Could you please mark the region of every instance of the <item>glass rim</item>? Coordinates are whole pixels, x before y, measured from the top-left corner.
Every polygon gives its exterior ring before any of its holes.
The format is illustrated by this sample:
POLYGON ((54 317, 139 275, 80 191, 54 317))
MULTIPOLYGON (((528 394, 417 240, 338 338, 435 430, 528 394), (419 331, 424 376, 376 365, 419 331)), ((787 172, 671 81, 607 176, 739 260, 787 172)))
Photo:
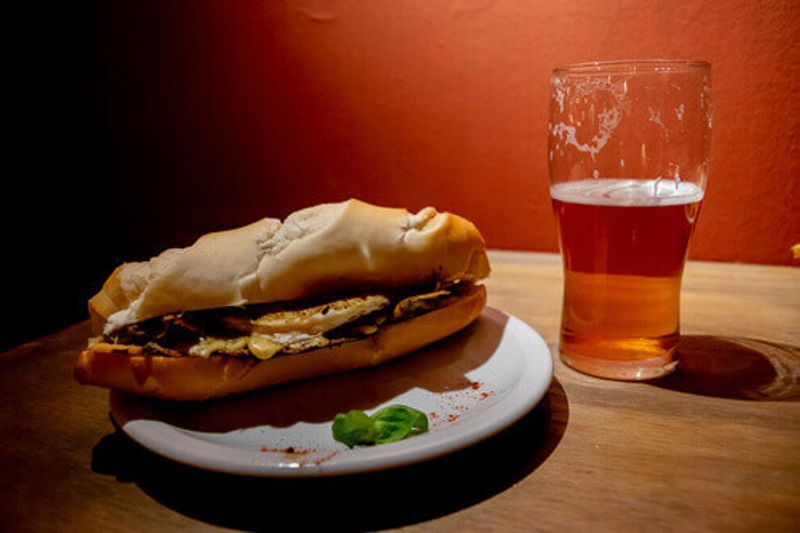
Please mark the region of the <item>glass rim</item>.
POLYGON ((686 72, 702 70, 709 70, 711 66, 710 62, 701 60, 677 59, 634 59, 630 60, 589 61, 557 66, 553 70, 554 74, 568 73, 573 74, 607 74, 649 72, 686 72))

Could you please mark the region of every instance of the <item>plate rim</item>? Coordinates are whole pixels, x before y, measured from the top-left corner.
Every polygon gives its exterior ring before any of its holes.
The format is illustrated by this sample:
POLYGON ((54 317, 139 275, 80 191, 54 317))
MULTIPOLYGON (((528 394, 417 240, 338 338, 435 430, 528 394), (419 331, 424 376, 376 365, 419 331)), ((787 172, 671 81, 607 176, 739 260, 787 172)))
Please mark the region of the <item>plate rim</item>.
POLYGON ((388 470, 431 460, 463 450, 487 439, 518 422, 544 398, 553 380, 553 357, 549 347, 542 337, 532 326, 513 315, 492 307, 488 306, 481 312, 494 311, 508 318, 503 335, 526 336, 525 342, 537 345, 535 352, 541 360, 536 363, 523 357, 522 371, 512 388, 499 401, 480 413, 473 423, 450 424, 437 430, 438 439, 430 443, 425 442, 425 434, 411 439, 369 448, 358 448, 360 455, 340 462, 299 463, 290 459, 281 462, 264 453, 241 449, 231 456, 231 447, 194 437, 191 431, 157 420, 147 419, 141 424, 128 420, 114 409, 114 391, 110 392, 111 415, 118 427, 136 442, 153 453, 182 464, 208 471, 252 477, 281 478, 330 477, 388 470), (526 377, 538 378, 540 382, 526 383, 526 377), (502 416, 493 416, 495 411, 500 411, 502 416), (544 369, 533 369, 542 364, 544 369), (508 329, 512 323, 515 330, 508 329), (255 459, 270 459, 261 462, 255 459))

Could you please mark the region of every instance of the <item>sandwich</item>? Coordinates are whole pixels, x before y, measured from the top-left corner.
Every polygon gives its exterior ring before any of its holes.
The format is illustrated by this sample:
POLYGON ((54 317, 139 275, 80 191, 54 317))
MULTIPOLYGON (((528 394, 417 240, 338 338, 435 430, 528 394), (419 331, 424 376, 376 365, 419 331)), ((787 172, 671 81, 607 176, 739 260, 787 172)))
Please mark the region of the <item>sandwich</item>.
POLYGON ((283 222, 268 217, 241 228, 202 235, 191 247, 167 250, 148 261, 126 263, 116 268, 88 305, 93 334, 73 369, 79 383, 171 400, 203 400, 241 393, 273 385, 377 365, 414 351, 463 329, 479 315, 486 302, 486 289, 478 282, 490 273, 483 237, 471 222, 454 214, 441 213, 430 207, 413 214, 404 209, 380 207, 356 200, 310 207, 291 214, 283 222))

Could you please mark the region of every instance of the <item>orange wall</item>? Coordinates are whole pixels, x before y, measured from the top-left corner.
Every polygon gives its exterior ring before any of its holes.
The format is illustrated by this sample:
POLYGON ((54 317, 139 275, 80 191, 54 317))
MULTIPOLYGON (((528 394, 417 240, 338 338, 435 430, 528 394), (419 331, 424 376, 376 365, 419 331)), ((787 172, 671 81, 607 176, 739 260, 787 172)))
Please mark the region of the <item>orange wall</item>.
POLYGON ((690 58, 710 60, 716 110, 711 177, 692 252, 693 258, 791 264, 789 245, 800 241, 800 169, 797 152, 800 92, 799 52, 800 6, 795 0, 679 1, 570 0, 566 1, 266 1, 98 4, 98 73, 93 85, 106 153, 102 171, 125 183, 113 192, 128 197, 129 207, 114 206, 121 221, 135 209, 138 226, 130 229, 132 239, 145 240, 156 233, 167 244, 184 244, 199 233, 243 223, 263 215, 282 216, 304 205, 356 196, 378 203, 418 208, 429 204, 466 215, 478 224, 491 247, 555 251, 556 236, 547 193, 546 140, 549 72, 557 64, 594 59, 635 58, 690 58))

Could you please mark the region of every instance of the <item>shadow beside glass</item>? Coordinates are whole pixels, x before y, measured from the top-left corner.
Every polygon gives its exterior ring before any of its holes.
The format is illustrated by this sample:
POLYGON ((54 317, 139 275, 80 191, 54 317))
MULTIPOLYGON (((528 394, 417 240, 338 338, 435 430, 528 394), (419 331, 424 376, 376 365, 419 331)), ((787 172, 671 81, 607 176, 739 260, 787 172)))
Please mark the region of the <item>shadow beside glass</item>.
POLYGON ((725 398, 760 401, 800 401, 800 347, 749 338, 702 335, 683 335, 680 340, 677 351, 679 363, 677 371, 661 379, 650 382, 653 386, 686 393, 725 398))

